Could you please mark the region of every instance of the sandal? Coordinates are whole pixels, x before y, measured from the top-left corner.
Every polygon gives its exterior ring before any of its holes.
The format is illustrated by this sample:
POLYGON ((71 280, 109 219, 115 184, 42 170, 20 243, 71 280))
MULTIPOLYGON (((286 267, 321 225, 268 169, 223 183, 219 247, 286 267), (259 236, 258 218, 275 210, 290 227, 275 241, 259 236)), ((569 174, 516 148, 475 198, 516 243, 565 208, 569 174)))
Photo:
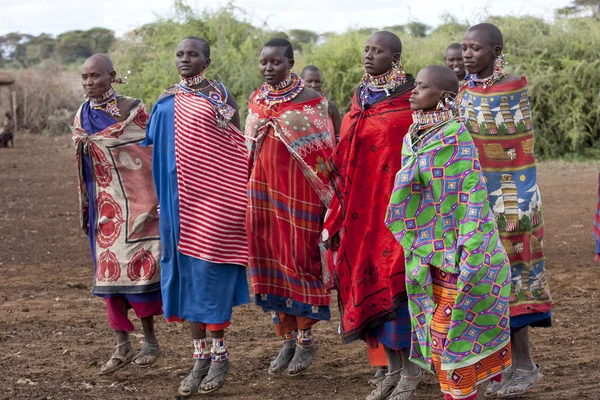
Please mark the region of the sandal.
POLYGON ((295 354, 295 347, 286 347, 284 346, 270 364, 268 371, 269 374, 274 375, 282 374, 284 370, 286 370, 295 354))
POLYGON ((206 360, 196 360, 196 361, 192 370, 187 377, 183 379, 178 390, 178 395, 182 397, 188 397, 198 390, 203 379, 208 373, 211 364, 210 359, 206 360))
POLYGON ((386 373, 385 377, 380 383, 366 398, 366 400, 387 400, 394 390, 399 381, 401 377, 400 370, 396 371, 391 373, 386 373))
POLYGON ((298 376, 307 372, 315 356, 316 350, 316 345, 314 344, 308 348, 304 348, 298 345, 295 350, 294 355, 288 366, 288 375, 293 376, 298 376))
POLYGON ((388 368, 386 367, 377 367, 377 368, 373 377, 368 380, 368 384, 374 388, 378 386, 380 382, 382 382, 385 378, 388 368))
POLYGON ((212 361, 209 369, 208 373, 203 380, 198 391, 199 393, 204 394, 210 393, 215 391, 221 388, 224 384, 230 368, 230 363, 228 358, 223 361, 212 361))
POLYGON ((512 370, 512 366, 503 372, 501 382, 493 381, 488 385, 484 394, 484 397, 495 397, 498 391, 502 389, 512 378, 513 373, 512 370))
POLYGON ((130 363, 131 363, 135 355, 135 352, 132 347, 129 352, 125 355, 118 354, 118 349, 122 346, 131 342, 128 339, 128 341, 121 343, 116 345, 117 350, 111 356, 109 360, 101 369, 98 375, 106 375, 111 374, 121 369, 130 363), (110 365, 113 360, 119 361, 119 363, 112 365, 110 365))
POLYGON ((144 341, 142 348, 132 361, 133 365, 144 368, 148 367, 155 363, 161 353, 160 347, 158 343, 151 343, 144 341))
POLYGON ((421 369, 419 369, 419 373, 416 377, 411 377, 405 376, 401 374, 401 378, 389 398, 389 400, 409 400, 413 399, 414 394, 421 382, 423 381, 424 377, 421 369))
POLYGON ((533 371, 526 371, 517 369, 513 372, 512 379, 497 392, 497 397, 506 398, 521 396, 527 392, 538 382, 543 378, 543 374, 541 374, 540 368, 537 363, 533 371))

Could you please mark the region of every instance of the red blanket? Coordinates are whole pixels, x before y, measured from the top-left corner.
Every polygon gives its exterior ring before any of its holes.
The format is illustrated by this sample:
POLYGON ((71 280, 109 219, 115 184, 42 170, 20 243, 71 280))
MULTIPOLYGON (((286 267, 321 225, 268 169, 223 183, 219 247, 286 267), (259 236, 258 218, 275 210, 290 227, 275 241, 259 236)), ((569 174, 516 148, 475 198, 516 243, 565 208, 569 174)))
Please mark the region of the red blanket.
POLYGON ((318 314, 321 306, 329 306, 330 296, 323 283, 321 273, 321 256, 318 245, 325 207, 331 202, 332 193, 329 183, 329 169, 326 160, 331 156, 333 143, 327 125, 327 109, 321 97, 301 103, 286 102, 269 109, 253 101, 255 94, 249 102, 249 113, 246 123, 246 135, 251 144, 251 174, 248 187, 249 201, 247 220, 249 251, 249 269, 257 304, 291 314, 320 319, 318 314))
POLYGON ((412 122, 408 100, 413 84, 412 79, 390 96, 372 105, 365 110, 360 105, 357 90, 350 111, 344 118, 341 129, 341 140, 330 161, 332 170, 331 178, 335 193, 325 225, 325 236, 331 237, 338 231, 342 236, 333 267, 335 285, 338 291, 340 309, 342 316, 341 326, 342 340, 345 344, 364 337, 368 330, 395 317, 395 309, 406 294, 404 278, 404 252, 384 223, 389 197, 393 187, 395 174, 401 167, 401 154, 403 138, 412 122))

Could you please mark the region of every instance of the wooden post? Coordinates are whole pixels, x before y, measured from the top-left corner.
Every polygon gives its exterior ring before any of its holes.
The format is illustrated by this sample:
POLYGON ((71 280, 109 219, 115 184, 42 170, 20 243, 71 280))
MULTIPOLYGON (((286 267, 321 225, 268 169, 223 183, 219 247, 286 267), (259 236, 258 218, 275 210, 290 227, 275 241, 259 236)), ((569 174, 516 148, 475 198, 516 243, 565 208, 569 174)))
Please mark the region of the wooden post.
POLYGON ((27 127, 27 92, 26 88, 23 88, 23 98, 24 96, 23 103, 23 122, 22 126, 27 127))
POLYGON ((14 132, 16 133, 18 128, 17 121, 18 120, 16 110, 17 112, 17 96, 16 91, 12 91, 12 101, 14 128, 14 132))

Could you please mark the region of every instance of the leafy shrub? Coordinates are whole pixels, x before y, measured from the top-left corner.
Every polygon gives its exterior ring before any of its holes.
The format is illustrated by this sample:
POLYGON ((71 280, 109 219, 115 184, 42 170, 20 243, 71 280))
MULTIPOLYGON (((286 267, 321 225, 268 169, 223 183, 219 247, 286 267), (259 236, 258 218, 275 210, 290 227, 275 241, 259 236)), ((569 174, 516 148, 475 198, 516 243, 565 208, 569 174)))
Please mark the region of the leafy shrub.
POLYGON ((70 125, 77 110, 84 98, 83 90, 81 86, 81 79, 78 73, 65 69, 60 63, 48 61, 35 67, 21 70, 17 74, 17 96, 19 120, 33 133, 43 133, 55 135, 71 132, 66 124, 70 125))
MULTIPOLYGON (((597 18, 584 17, 558 18, 554 23, 531 17, 493 17, 488 19, 503 31, 510 72, 526 75, 528 79, 536 134, 536 153, 543 158, 553 158, 570 154, 594 156, 600 146, 600 62, 597 55, 600 44, 600 23, 597 18)), ((243 118, 246 114, 246 99, 262 82, 258 69, 258 57, 263 44, 271 37, 281 36, 282 33, 252 26, 243 12, 230 4, 213 13, 198 14, 180 2, 176 2, 175 16, 142 27, 130 33, 125 40, 119 40, 112 50, 116 68, 133 71, 129 85, 120 89, 122 93, 143 98, 150 107, 164 88, 179 81, 173 59, 177 43, 186 36, 201 36, 211 43, 213 61, 207 75, 223 82, 236 98, 243 118)), ((342 112, 347 111, 353 92, 363 76, 362 55, 364 45, 372 30, 348 30, 342 34, 326 34, 315 41, 315 36, 306 35, 312 42, 302 44, 302 52, 297 52, 295 71, 308 64, 314 64, 322 70, 325 81, 324 87, 330 98, 337 102, 342 112)), ((431 64, 443 64, 444 51, 451 42, 461 42, 468 25, 449 20, 424 37, 400 26, 389 28, 401 37, 403 44, 403 60, 407 73, 415 74, 422 68, 431 64)))

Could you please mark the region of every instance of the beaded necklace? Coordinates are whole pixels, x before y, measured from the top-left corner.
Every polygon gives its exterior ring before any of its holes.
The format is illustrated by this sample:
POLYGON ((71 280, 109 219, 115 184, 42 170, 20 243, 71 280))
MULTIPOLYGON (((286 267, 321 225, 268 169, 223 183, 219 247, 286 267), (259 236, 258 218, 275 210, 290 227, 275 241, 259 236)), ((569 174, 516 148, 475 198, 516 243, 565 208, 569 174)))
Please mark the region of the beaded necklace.
POLYGON ((468 82, 470 87, 476 87, 477 83, 481 83, 484 90, 485 89, 492 86, 507 75, 507 73, 494 71, 492 75, 486 78, 478 78, 476 74, 468 74, 465 78, 465 82, 468 82))
POLYGON ((179 88, 185 92, 196 95, 208 101, 212 105, 215 110, 217 125, 221 128, 225 129, 229 124, 236 111, 234 108, 227 103, 227 91, 223 85, 219 82, 201 77, 201 80, 198 80, 199 75, 197 75, 188 79, 194 79, 194 86, 205 80, 211 88, 208 95, 204 94, 201 90, 192 88, 186 85, 191 82, 187 79, 182 79, 178 85, 179 88))
POLYGON ((420 111, 416 111, 412 113, 413 125, 415 124, 419 125, 419 130, 426 129, 439 123, 447 121, 454 117, 454 112, 451 108, 446 110, 438 110, 427 112, 420 111))
POLYGON ((205 74, 205 70, 200 73, 191 77, 185 77, 180 75, 180 83, 178 84, 188 87, 196 86, 205 80, 204 76, 205 74))
POLYGON ((412 113, 413 124, 409 128, 408 132, 413 142, 413 147, 417 145, 421 141, 431 132, 441 125, 449 121, 454 118, 454 109, 448 109, 446 110, 437 110, 428 112, 418 111, 412 113), (421 134, 418 132, 424 132, 421 134))
POLYGON ((493 74, 486 78, 478 78, 476 74, 467 74, 464 79, 464 82, 468 82, 470 87, 476 87, 477 83, 481 83, 485 90, 488 86, 490 87, 503 78, 508 75, 508 74, 503 71, 505 63, 506 65, 505 54, 501 54, 496 58, 493 74))
POLYGON ((363 107, 366 105, 369 92, 385 92, 386 97, 389 97, 394 90, 400 86, 406 83, 406 75, 401 69, 393 68, 385 73, 377 76, 373 76, 367 73, 364 74, 362 82, 362 87, 369 90, 361 90, 361 100, 363 107))
POLYGON ((90 97, 89 100, 90 106, 92 109, 101 110, 112 116, 121 116, 120 111, 117 105, 117 100, 119 97, 116 91, 111 86, 108 91, 100 96, 96 97, 90 97))
POLYGON ((287 77, 278 84, 274 86, 269 85, 266 82, 262 84, 254 101, 255 103, 264 102, 267 106, 269 108, 274 105, 289 101, 295 98, 303 89, 306 83, 297 74, 290 72, 287 77))

